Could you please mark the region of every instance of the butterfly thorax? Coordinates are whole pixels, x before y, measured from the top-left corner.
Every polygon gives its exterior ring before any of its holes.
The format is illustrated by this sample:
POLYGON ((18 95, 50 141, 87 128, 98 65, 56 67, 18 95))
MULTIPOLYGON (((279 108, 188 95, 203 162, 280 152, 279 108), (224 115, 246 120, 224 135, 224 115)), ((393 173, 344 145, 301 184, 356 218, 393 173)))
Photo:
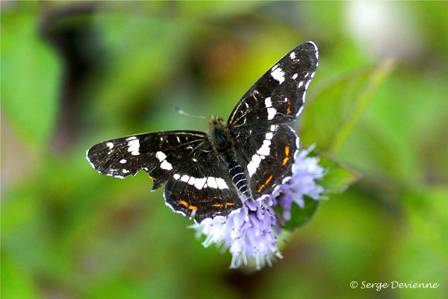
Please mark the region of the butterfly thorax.
POLYGON ((232 150, 232 140, 230 135, 226 124, 223 119, 213 116, 209 120, 209 132, 208 137, 211 144, 213 148, 217 153, 221 154, 232 150))

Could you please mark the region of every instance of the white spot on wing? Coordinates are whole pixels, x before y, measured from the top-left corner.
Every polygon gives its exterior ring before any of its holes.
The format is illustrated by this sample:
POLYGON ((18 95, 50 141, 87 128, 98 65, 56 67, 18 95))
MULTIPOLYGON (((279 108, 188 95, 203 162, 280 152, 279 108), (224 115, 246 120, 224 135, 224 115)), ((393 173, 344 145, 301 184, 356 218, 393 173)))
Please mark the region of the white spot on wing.
POLYGON ((289 56, 292 60, 295 59, 296 56, 294 52, 291 52, 289 56))
POLYGON ((164 160, 160 165, 161 168, 167 170, 171 170, 173 169, 172 164, 167 161, 168 160, 164 160))
POLYGON ((255 173, 258 166, 259 165, 255 165, 255 163, 251 161, 247 166, 248 173, 250 177, 255 173))
POLYGON ((228 189, 228 186, 225 181, 221 178, 217 178, 216 181, 219 189, 228 189))
POLYGON ((122 159, 119 161, 121 164, 124 164, 128 161, 126 159, 122 159))
POLYGON ((272 107, 272 102, 270 97, 267 97, 265 100, 265 106, 266 108, 271 107, 272 107))
POLYGON ((190 177, 188 181, 189 186, 190 185, 194 185, 196 180, 196 178, 194 177, 190 177))
POLYGON ((112 149, 114 146, 115 145, 111 142, 107 142, 106 145, 109 149, 112 149))
POLYGON ((216 178, 212 177, 208 177, 207 180, 207 185, 211 188, 215 188, 215 190, 218 186, 216 180, 216 178))
POLYGON ((181 176, 178 174, 174 174, 173 177, 175 180, 179 180, 181 176))
POLYGON ((139 140, 135 137, 131 137, 126 139, 130 141, 128 141, 128 152, 132 153, 130 154, 136 156, 140 154, 139 150, 140 146, 140 144, 139 140))
POLYGON ((257 152, 258 155, 268 156, 270 153, 270 148, 271 142, 269 140, 265 140, 262 145, 257 152))
POLYGON ((284 77, 285 73, 283 72, 281 68, 276 68, 271 71, 271 76, 277 81, 281 84, 283 83, 285 79, 284 77))
POLYGON ((277 110, 274 108, 271 107, 267 109, 268 116, 268 120, 272 120, 275 117, 277 110))
POLYGON ((201 190, 204 186, 207 180, 207 178, 197 178, 194 185, 197 189, 201 190))
POLYGON ((164 161, 166 159, 166 155, 162 152, 161 151, 157 151, 156 153, 156 157, 159 161, 160 162, 164 161))
POLYGON ((298 75, 296 72, 294 75, 293 73, 292 79, 296 80, 295 79, 299 76, 298 75))

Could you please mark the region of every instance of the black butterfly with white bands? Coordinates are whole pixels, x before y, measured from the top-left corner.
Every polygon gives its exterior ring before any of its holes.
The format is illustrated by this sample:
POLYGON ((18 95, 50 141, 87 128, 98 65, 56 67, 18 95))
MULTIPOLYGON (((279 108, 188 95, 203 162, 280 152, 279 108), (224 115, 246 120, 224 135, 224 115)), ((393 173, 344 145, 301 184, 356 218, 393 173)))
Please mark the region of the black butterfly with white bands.
POLYGON ((141 169, 148 173, 154 181, 153 190, 166 183, 164 195, 166 204, 175 211, 201 222, 204 218, 225 215, 242 206, 241 198, 258 198, 262 195, 271 193, 275 186, 284 183, 290 178, 292 166, 299 144, 297 135, 290 125, 295 121, 302 110, 306 91, 318 65, 318 50, 314 42, 305 42, 291 51, 262 76, 246 93, 233 110, 227 122, 217 117, 211 117, 209 121, 209 132, 187 131, 172 131, 149 133, 109 140, 95 145, 88 150, 87 158, 93 167, 101 174, 121 178, 136 174, 141 169))

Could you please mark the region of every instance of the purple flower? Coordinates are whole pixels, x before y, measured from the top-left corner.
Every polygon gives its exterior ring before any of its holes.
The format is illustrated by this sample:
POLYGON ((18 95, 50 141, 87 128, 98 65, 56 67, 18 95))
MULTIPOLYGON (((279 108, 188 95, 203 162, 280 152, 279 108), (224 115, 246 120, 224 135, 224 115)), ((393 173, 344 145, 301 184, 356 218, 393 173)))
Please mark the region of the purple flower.
POLYGON ((283 211, 283 218, 289 221, 291 205, 295 203, 302 207, 304 206, 303 196, 306 195, 316 200, 319 200, 324 189, 315 182, 324 175, 324 170, 318 163, 318 158, 306 157, 312 149, 300 151, 296 157, 295 162, 292 168, 293 175, 289 181, 278 188, 272 194, 263 196, 256 200, 242 199, 243 207, 232 212, 228 215, 205 219, 201 222, 192 226, 197 231, 198 235, 205 235, 204 247, 214 244, 228 249, 232 256, 231 268, 237 268, 243 265, 254 264, 257 269, 270 264, 273 259, 281 257, 278 247, 278 239, 281 229, 279 222, 280 216, 272 209, 276 205, 280 205, 283 211))
POLYGON ((297 204, 302 208, 304 208, 304 197, 305 195, 315 200, 320 200, 324 189, 315 182, 322 178, 326 172, 319 164, 319 159, 315 157, 307 157, 310 152, 312 151, 313 147, 312 148, 301 150, 295 159, 295 162, 292 168, 292 172, 293 174, 291 180, 276 190, 272 196, 276 199, 278 204, 282 207, 283 213, 283 219, 287 221, 290 220, 291 216, 290 211, 293 203, 297 204))
POLYGON ((199 224, 194 225, 199 234, 205 234, 206 238, 203 244, 206 247, 214 243, 228 248, 232 256, 231 268, 239 268, 242 264, 255 263, 257 270, 266 264, 270 264, 273 257, 281 257, 277 244, 277 236, 280 231, 275 213, 269 199, 256 201, 248 199, 244 200, 243 207, 234 211, 226 217, 220 216, 205 219, 199 224))

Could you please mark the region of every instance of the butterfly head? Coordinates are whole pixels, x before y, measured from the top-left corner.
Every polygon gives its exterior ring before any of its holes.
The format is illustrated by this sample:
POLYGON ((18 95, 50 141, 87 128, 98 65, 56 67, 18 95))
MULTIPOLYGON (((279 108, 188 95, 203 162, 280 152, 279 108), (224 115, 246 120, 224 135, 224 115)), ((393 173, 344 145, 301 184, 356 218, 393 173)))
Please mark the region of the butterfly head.
POLYGON ((216 127, 220 127, 225 128, 226 126, 225 122, 221 117, 215 116, 211 116, 209 119, 208 123, 209 127, 209 130, 211 130, 216 127))

